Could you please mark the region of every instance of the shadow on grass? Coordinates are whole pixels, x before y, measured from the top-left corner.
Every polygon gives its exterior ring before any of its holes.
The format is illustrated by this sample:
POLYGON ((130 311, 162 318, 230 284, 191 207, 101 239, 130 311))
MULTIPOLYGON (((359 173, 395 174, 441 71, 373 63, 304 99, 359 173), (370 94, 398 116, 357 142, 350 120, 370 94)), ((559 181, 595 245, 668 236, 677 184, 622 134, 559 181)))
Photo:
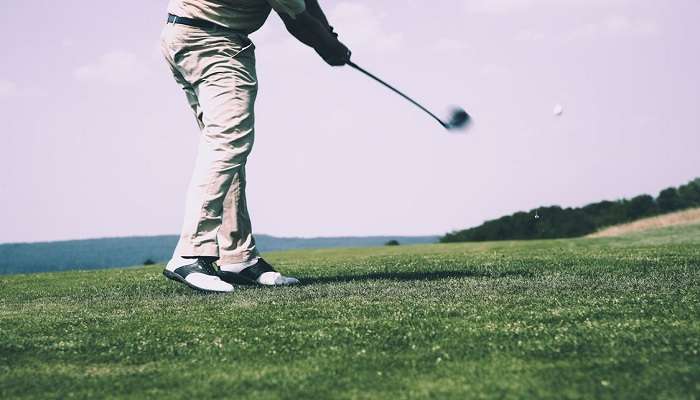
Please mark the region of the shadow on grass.
POLYGON ((369 281, 383 280, 406 281, 428 281, 455 278, 479 277, 484 278, 501 278, 513 276, 526 277, 530 277, 534 274, 526 270, 506 271, 498 272, 490 271, 444 270, 442 271, 426 271, 404 272, 384 272, 368 273, 353 275, 347 275, 312 277, 300 277, 300 285, 311 285, 331 283, 339 283, 369 281))
MULTIPOLYGON (((481 271, 459 270, 443 270, 439 271, 387 272, 364 273, 353 275, 315 276, 306 277, 304 276, 299 276, 300 284, 294 286, 308 286, 333 283, 345 283, 388 280, 391 281, 431 281, 455 278, 488 278, 495 279, 511 277, 524 277, 528 278, 534 276, 532 272, 525 270, 501 271, 481 271)), ((251 283, 248 281, 241 280, 233 283, 240 287, 261 288, 261 285, 251 283)), ((219 293, 192 291, 191 293, 197 295, 206 296, 219 295, 219 293)), ((177 285, 184 293, 189 292, 184 285, 177 285)))

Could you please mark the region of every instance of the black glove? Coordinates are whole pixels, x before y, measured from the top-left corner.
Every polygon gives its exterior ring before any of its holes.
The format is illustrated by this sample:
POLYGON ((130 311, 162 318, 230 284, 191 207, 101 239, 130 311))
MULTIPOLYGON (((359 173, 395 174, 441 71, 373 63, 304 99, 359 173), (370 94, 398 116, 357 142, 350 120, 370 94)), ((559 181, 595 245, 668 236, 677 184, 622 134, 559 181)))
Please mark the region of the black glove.
POLYGON ((351 55, 351 51, 341 42, 336 40, 332 45, 327 48, 319 49, 316 50, 319 55, 323 58, 325 62, 332 66, 341 66, 346 64, 350 59, 351 55))

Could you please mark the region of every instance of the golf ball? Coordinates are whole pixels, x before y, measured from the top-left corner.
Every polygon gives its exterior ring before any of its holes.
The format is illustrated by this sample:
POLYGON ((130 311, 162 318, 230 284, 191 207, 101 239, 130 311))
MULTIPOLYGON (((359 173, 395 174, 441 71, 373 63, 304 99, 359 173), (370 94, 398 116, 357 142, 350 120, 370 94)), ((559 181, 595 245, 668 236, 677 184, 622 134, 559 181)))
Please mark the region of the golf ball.
POLYGON ((556 116, 561 116, 563 113, 564 109, 562 105, 560 104, 556 104, 553 109, 553 114, 556 116))

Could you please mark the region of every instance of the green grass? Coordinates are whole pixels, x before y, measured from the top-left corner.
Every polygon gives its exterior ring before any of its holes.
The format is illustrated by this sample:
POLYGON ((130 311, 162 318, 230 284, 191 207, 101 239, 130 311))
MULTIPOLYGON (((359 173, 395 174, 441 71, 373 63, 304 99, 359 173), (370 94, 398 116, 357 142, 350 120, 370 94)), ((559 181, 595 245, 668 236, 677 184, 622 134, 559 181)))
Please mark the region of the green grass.
POLYGON ((700 398, 700 224, 636 234, 619 238, 408 246, 360 249, 298 251, 270 254, 267 258, 281 270, 300 277, 305 285, 293 288, 239 287, 230 295, 202 295, 162 277, 161 266, 129 269, 0 276, 0 398, 216 398, 437 398, 700 398))

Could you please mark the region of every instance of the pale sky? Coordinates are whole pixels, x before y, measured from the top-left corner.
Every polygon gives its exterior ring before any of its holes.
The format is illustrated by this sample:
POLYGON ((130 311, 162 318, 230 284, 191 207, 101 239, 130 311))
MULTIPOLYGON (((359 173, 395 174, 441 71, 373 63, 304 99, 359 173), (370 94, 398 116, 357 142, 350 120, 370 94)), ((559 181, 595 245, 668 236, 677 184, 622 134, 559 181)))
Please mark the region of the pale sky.
MULTIPOLYGON (((282 236, 393 235, 443 234, 507 214, 543 205, 580 206, 590 202, 657 192, 700 176, 700 23, 700 3, 696 0, 536 0, 320 1, 341 39, 352 49, 354 61, 389 81, 441 115, 457 104, 472 114, 476 124, 464 135, 449 134, 410 104, 350 68, 329 68, 309 49, 293 41, 275 14, 252 38, 256 44, 260 89, 256 110, 256 142, 247 169, 249 205, 255 232, 282 236), (552 111, 556 103, 564 106, 563 116, 555 117, 552 111)), ((124 0, 116 2, 3 0, 0 31, 5 43, 0 64, 0 242, 12 242, 178 233, 183 213, 185 191, 193 165, 198 132, 192 114, 157 48, 168 0, 124 0)))

